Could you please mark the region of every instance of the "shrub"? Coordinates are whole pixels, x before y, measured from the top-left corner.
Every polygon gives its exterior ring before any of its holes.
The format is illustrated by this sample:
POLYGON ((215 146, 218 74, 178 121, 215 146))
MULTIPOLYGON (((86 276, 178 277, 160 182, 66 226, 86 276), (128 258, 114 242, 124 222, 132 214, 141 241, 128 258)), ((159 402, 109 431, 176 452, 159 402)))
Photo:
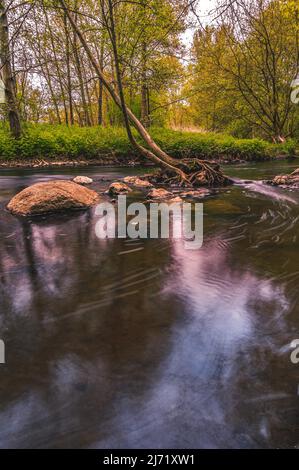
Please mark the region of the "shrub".
MULTIPOLYGON (((106 128, 96 127, 86 128, 39 124, 26 126, 23 136, 20 140, 16 141, 11 138, 5 125, 0 126, 0 158, 3 160, 16 158, 21 159, 62 159, 97 158, 126 157, 130 158, 135 151, 130 144, 123 128, 111 127, 106 128)), ((210 159, 220 156, 229 159, 260 160, 268 159, 280 154, 289 155, 294 155, 298 144, 291 139, 284 144, 275 145, 259 139, 237 139, 232 136, 212 133, 206 134, 178 131, 162 128, 151 128, 151 135, 164 150, 174 157, 179 158, 194 157, 210 159)), ((135 131, 136 139, 141 140, 135 131)))

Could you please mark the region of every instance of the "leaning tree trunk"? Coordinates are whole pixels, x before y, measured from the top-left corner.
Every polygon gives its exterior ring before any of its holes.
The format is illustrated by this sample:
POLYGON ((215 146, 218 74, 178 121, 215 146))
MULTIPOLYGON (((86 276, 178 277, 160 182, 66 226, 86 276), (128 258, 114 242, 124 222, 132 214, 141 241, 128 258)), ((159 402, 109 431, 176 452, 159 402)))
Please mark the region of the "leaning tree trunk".
POLYGON ((10 130, 14 138, 18 139, 21 135, 21 123, 16 94, 16 86, 12 68, 11 61, 9 38, 7 14, 7 8, 5 4, 5 0, 0 0, 0 56, 1 74, 5 89, 5 94, 7 111, 10 128, 10 130))
MULTIPOLYGON (((104 73, 101 69, 94 57, 83 35, 69 10, 66 5, 64 0, 59 0, 59 4, 60 3, 68 18, 73 29, 80 41, 97 75, 102 82, 104 86, 107 90, 114 101, 120 109, 122 109, 122 105, 120 97, 116 92, 113 87, 108 78, 105 77, 104 73)), ((141 123, 129 108, 125 106, 126 113, 129 119, 137 130, 143 139, 153 151, 158 156, 154 158, 156 163, 161 163, 160 158, 171 164, 176 164, 176 161, 165 153, 160 148, 153 140, 141 123)))
POLYGON ((225 176, 220 172, 218 168, 214 169, 208 162, 197 159, 179 161, 171 157, 158 146, 142 124, 128 107, 125 102, 123 90, 117 46, 112 1, 108 0, 108 18, 107 16, 102 2, 101 1, 102 12, 110 38, 112 45, 119 93, 118 95, 98 64, 81 31, 73 17, 64 0, 58 0, 67 17, 74 31, 81 43, 93 68, 114 101, 121 110, 123 114, 128 137, 132 145, 144 156, 152 161, 160 167, 165 170, 167 181, 178 182, 182 185, 191 186, 203 183, 205 178, 205 184, 223 184, 226 180, 225 176), (138 143, 134 137, 131 130, 130 124, 131 122, 147 146, 146 148, 138 143), (205 175, 203 179, 203 171, 205 175))

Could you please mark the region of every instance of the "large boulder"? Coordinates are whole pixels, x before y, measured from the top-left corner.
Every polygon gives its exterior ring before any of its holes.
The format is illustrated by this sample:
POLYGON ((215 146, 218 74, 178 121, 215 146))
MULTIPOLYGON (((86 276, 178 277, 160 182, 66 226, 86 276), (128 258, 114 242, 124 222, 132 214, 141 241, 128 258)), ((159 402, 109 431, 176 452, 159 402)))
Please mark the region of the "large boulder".
POLYGON ((22 216, 37 215, 47 213, 73 209, 85 209, 95 204, 99 199, 99 194, 73 182, 69 181, 58 180, 56 181, 44 182, 35 184, 25 189, 12 198, 7 207, 13 214, 22 216))

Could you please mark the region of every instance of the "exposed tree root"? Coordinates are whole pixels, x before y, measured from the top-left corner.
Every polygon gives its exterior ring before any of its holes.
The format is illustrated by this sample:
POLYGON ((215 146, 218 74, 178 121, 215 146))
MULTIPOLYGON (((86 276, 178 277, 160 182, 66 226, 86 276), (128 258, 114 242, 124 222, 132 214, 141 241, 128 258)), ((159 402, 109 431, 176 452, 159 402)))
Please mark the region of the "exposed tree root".
POLYGON ((168 168, 162 168, 149 179, 152 181, 161 184, 182 187, 193 187, 206 186, 210 187, 217 186, 224 186, 232 182, 223 173, 218 164, 212 164, 206 160, 194 159, 177 161, 177 167, 173 168, 174 171, 168 168))

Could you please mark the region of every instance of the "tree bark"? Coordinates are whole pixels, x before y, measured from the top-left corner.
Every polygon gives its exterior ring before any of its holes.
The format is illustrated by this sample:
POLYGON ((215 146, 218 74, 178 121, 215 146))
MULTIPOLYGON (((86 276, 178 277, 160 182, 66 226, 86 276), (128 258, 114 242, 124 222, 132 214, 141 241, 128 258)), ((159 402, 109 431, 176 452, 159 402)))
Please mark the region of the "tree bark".
POLYGON ((146 67, 147 69, 146 65, 147 59, 146 61, 147 49, 146 44, 147 43, 143 42, 142 47, 142 61, 141 84, 141 121, 145 128, 147 128, 150 126, 149 107, 149 92, 147 82, 146 67))
POLYGON ((66 36, 66 55, 67 77, 67 89, 69 105, 70 121, 70 125, 74 125, 75 120, 74 119, 73 101, 72 92, 71 72, 70 59, 70 42, 69 31, 67 25, 67 18, 65 14, 63 16, 65 34, 66 36))
POLYGON ((6 4, 4 0, 0 0, 0 57, 1 73, 5 89, 7 111, 11 134, 12 134, 14 138, 19 139, 22 133, 20 116, 16 94, 16 84, 12 69, 8 25, 6 4))
MULTIPOLYGON (((73 44, 73 50, 75 62, 80 89, 84 116, 85 125, 90 126, 91 126, 91 122, 88 109, 85 91, 83 76, 81 63, 78 51, 78 47, 76 30, 75 30, 73 26, 74 33, 73 44)), ((72 19, 75 26, 76 28, 77 26, 77 13, 74 14, 76 15, 72 19)), ((77 10, 77 4, 76 2, 75 6, 76 12, 77 10)), ((68 13, 68 11, 65 12, 68 13)))
MULTIPOLYGON (((99 86, 98 105, 98 125, 101 126, 103 125, 103 84, 102 80, 99 79, 99 86)), ((104 70, 104 45, 102 40, 100 55, 100 64, 99 64, 102 71, 104 70)))

